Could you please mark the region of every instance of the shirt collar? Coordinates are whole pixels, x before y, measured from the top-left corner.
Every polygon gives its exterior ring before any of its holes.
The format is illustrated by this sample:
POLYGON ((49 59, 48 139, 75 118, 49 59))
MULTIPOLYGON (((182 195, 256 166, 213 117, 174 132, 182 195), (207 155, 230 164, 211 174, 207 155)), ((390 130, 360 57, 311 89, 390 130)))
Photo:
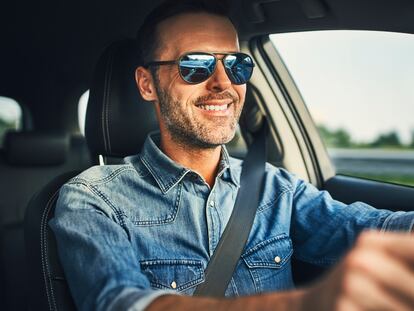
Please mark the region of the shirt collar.
MULTIPOLYGON (((163 193, 167 193, 172 188, 178 184, 190 170, 175 162, 162 152, 159 147, 160 141, 160 132, 153 132, 148 135, 141 151, 140 157, 142 162, 147 168, 157 183, 163 193)), ((222 150, 218 173, 219 177, 223 176, 224 178, 228 175, 230 176, 230 180, 238 187, 238 183, 235 178, 234 173, 230 166, 229 154, 223 144, 222 150)))
POLYGON ((219 177, 223 176, 223 179, 228 180, 229 179, 234 185, 238 187, 239 183, 236 177, 235 169, 231 166, 230 162, 230 158, 229 154, 225 145, 222 145, 222 149, 220 162, 218 171, 218 175, 219 177))

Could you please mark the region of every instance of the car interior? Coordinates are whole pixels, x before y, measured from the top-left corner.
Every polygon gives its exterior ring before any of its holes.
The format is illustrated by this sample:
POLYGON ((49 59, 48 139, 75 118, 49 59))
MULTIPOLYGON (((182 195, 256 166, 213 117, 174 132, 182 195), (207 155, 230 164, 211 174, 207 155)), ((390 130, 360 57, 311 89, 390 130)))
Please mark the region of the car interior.
MULTIPOLYGON (((134 79, 134 69, 141 64, 136 57, 134 37, 146 14, 161 1, 130 1, 123 3, 103 0, 83 2, 79 1, 7 2, 0 3, 0 30, 3 43, 0 52, 0 95, 16 100, 22 108, 21 128, 5 133, 0 151, 0 310, 75 310, 58 258, 54 237, 47 224, 53 212, 59 189, 67 180, 93 165, 120 163, 124 156, 138 153, 148 132, 158 129, 152 105, 140 98, 134 79), (81 132, 78 117, 79 99, 89 89, 89 96, 85 125, 85 136, 81 132)), ((285 168, 318 187, 328 191, 332 197, 347 203, 363 201, 376 207, 394 210, 413 210, 414 188, 341 175, 337 175, 313 120, 293 80, 274 46, 270 43, 269 34, 305 31, 346 29, 351 30, 375 30, 414 34, 414 3, 408 0, 391 1, 319 0, 229 0, 231 18, 239 30, 241 50, 251 55, 256 63, 254 74, 249 83, 245 106, 240 122, 240 132, 228 146, 231 155, 243 159, 255 133, 264 116, 270 130, 267 139, 267 160, 274 165, 285 168)), ((324 272, 320 267, 293 261, 294 282, 299 286, 316 279, 324 272)))

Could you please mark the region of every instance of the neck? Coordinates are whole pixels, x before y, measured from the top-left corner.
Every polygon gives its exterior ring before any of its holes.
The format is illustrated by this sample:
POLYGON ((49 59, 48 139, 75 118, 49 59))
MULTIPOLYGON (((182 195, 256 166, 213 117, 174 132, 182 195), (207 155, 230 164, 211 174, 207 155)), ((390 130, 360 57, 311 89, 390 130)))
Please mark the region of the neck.
POLYGON ((219 165, 221 153, 221 145, 213 148, 199 148, 183 144, 175 141, 166 135, 161 135, 161 142, 160 146, 162 151, 174 161, 189 169, 194 171, 201 175, 211 188, 214 186, 214 182, 216 177, 219 165))

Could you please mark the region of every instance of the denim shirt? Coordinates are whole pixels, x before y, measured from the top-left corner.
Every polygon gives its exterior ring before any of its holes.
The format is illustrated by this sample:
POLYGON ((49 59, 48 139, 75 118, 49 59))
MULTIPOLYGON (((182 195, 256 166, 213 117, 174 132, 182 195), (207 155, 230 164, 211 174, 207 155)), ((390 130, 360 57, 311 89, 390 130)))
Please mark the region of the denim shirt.
MULTIPOLYGON (((58 251, 72 295, 79 310, 142 310, 158 296, 166 294, 180 294, 191 295, 198 284, 205 280, 204 271, 217 245, 231 214, 240 183, 241 161, 230 157, 224 146, 215 183, 211 189, 200 175, 174 162, 159 149, 159 134, 151 134, 147 139, 140 154, 125 158, 125 164, 92 167, 71 180, 61 188, 54 217, 49 223, 58 241, 58 251)), ((411 230, 414 223, 414 212, 395 212, 379 210, 360 202, 347 205, 332 199, 326 191, 321 191, 284 170, 267 164, 265 178, 265 185, 250 234, 245 248, 226 292, 226 296, 237 296, 290 289, 294 287, 291 268, 292 255, 303 261, 322 266, 333 265, 351 246, 362 229, 371 228, 386 230, 411 230)))

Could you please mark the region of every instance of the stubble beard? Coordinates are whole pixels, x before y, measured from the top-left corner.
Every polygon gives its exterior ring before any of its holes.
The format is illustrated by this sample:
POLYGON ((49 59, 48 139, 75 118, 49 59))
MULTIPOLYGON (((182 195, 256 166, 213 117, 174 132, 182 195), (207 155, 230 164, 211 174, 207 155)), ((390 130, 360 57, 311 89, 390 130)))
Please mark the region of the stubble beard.
POLYGON ((179 144, 190 147, 202 149, 212 149, 229 142, 234 137, 236 129, 241 112, 241 108, 238 103, 238 99, 229 93, 224 93, 220 95, 211 95, 197 98, 190 104, 194 106, 206 100, 232 98, 235 112, 230 121, 224 117, 215 117, 216 121, 207 123, 201 119, 190 118, 187 111, 183 111, 183 106, 179 100, 174 98, 157 85, 157 92, 161 115, 170 134, 172 139, 179 144))

